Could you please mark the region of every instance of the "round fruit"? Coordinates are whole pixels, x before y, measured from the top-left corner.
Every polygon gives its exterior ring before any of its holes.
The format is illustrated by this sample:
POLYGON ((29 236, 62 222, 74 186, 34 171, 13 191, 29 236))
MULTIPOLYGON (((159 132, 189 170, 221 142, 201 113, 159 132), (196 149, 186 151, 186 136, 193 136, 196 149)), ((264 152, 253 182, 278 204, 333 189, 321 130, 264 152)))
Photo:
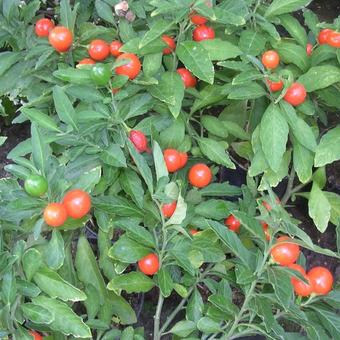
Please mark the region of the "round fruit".
POLYGON ((46 37, 48 36, 50 31, 55 27, 54 22, 51 20, 46 18, 42 18, 37 21, 35 25, 35 32, 38 37, 46 37))
POLYGON ((311 56, 312 54, 313 49, 313 45, 309 43, 307 43, 306 48, 306 52, 308 56, 311 56))
POLYGON ((210 169, 207 165, 202 163, 198 163, 191 167, 188 174, 189 182, 194 186, 200 188, 202 188, 206 186, 210 183, 212 178, 212 174, 210 169))
POLYGON ((294 106, 297 106, 301 104, 305 101, 307 94, 305 87, 302 84, 298 83, 293 83, 288 89, 284 97, 284 100, 294 106))
POLYGON ((186 167, 185 166, 188 160, 188 156, 186 152, 179 152, 180 158, 180 168, 186 167))
POLYGON ((62 203, 51 203, 46 206, 46 207, 43 214, 43 217, 46 224, 52 227, 58 227, 64 224, 67 218, 67 211, 65 207, 62 203))
POLYGON ((170 173, 177 171, 180 167, 181 163, 180 153, 175 149, 165 149, 163 153, 165 163, 167 168, 170 173))
POLYGON ((29 333, 34 337, 34 340, 43 340, 43 336, 41 336, 38 332, 34 331, 30 331, 29 333))
POLYGON ((82 190, 78 189, 75 189, 70 191, 64 196, 63 203, 66 209, 68 216, 69 216, 75 219, 81 218, 87 214, 90 210, 91 206, 91 199, 88 193, 82 190))
MULTIPOLYGON (((294 289, 295 294, 299 296, 305 297, 310 295, 312 292, 312 287, 310 284, 306 283, 299 279, 295 277, 291 277, 291 282, 294 289)), ((292 264, 288 267, 295 270, 302 274, 304 278, 308 281, 310 281, 309 280, 303 267, 297 264, 292 264)))
POLYGON ((202 25, 206 24, 208 20, 204 17, 200 15, 199 15, 195 13, 197 12, 193 11, 190 16, 190 18, 191 22, 195 25, 202 25))
POLYGON ((193 31, 193 40, 196 41, 210 40, 215 38, 215 32, 213 28, 205 25, 199 25, 201 26, 197 26, 193 31))
MULTIPOLYGON (((271 205, 266 201, 264 201, 266 200, 262 201, 262 205, 265 207, 268 212, 270 212, 272 209, 271 205)), ((276 203, 279 204, 281 203, 279 199, 280 198, 276 198, 276 203)))
POLYGON ((189 231, 192 236, 197 235, 195 234, 199 233, 199 231, 195 229, 190 229, 189 231))
POLYGON ((180 68, 176 70, 178 71, 177 72, 181 77, 184 84, 185 88, 195 87, 197 82, 197 79, 193 76, 191 72, 185 68, 180 68))
POLYGON ((124 52, 120 52, 119 50, 123 45, 120 41, 116 40, 114 41, 112 41, 110 45, 110 52, 112 56, 117 57, 123 53, 124 52))
POLYGON ((327 38, 327 41, 328 45, 329 45, 336 48, 340 48, 340 33, 335 31, 332 32, 331 31, 327 38))
POLYGON ((111 77, 111 72, 109 67, 108 64, 104 64, 98 63, 94 65, 91 70, 91 77, 96 85, 101 86, 105 86, 109 81, 111 77))
POLYGON ((321 266, 319 266, 311 269, 307 274, 308 279, 309 279, 312 287, 312 291, 313 293, 321 295, 325 295, 329 293, 332 289, 333 281, 334 281, 332 273, 326 268, 321 266))
POLYGON ((262 56, 262 64, 268 69, 274 69, 278 66, 280 62, 280 58, 278 53, 277 52, 273 50, 268 50, 270 51, 266 51, 262 56))
POLYGON ((24 183, 24 187, 26 192, 30 195, 35 197, 39 197, 46 193, 48 188, 48 184, 46 180, 43 176, 37 175, 31 175, 26 178, 26 179, 24 183))
POLYGON ((175 211, 177 206, 177 202, 176 201, 172 201, 174 202, 167 204, 163 204, 161 209, 164 217, 169 218, 172 216, 175 211))
POLYGON ((281 80, 277 82, 272 82, 274 81, 267 80, 267 83, 271 92, 274 92, 281 91, 284 85, 283 81, 281 80))
POLYGON ((163 34, 162 39, 168 46, 168 48, 164 48, 163 50, 163 54, 167 55, 170 54, 175 50, 176 46, 174 39, 171 37, 163 34))
POLYGON ((110 48, 107 42, 104 42, 106 41, 100 39, 96 39, 91 42, 88 49, 88 52, 91 58, 97 61, 102 61, 106 59, 109 56, 110 52, 110 48))
POLYGON ((293 241, 290 237, 286 236, 281 236, 276 240, 276 244, 273 247, 271 251, 271 255, 275 262, 276 262, 283 266, 287 266, 294 263, 298 258, 300 254, 300 250, 299 245, 292 243, 284 242, 287 241, 293 241))
POLYGON ((146 137, 144 133, 138 130, 131 130, 129 134, 129 138, 130 140, 134 145, 137 151, 140 153, 144 152, 148 150, 148 142, 146 137))
POLYGON ((330 33, 334 31, 330 29, 324 29, 319 32, 318 37, 317 39, 320 45, 325 44, 329 43, 327 41, 327 40, 330 33))
POLYGON ((234 215, 230 215, 225 219, 224 223, 230 230, 235 232, 239 232, 240 227, 241 225, 240 221, 233 216, 234 215))
POLYGON ((82 66, 80 65, 92 65, 96 64, 96 62, 90 58, 86 58, 82 59, 82 60, 78 62, 77 66, 78 68, 82 66))
POLYGON ((130 80, 131 80, 137 77, 140 72, 141 68, 141 64, 138 58, 135 54, 129 53, 123 53, 117 58, 117 62, 119 60, 126 60, 130 61, 127 64, 120 66, 115 69, 116 74, 119 75, 123 75, 128 76, 130 80))
POLYGON ((268 229, 268 224, 266 222, 262 221, 260 221, 261 225, 262 225, 266 240, 269 241, 271 238, 270 233, 268 229))
POLYGON ((141 271, 142 272, 147 275, 154 275, 159 269, 159 262, 158 257, 156 254, 152 253, 150 253, 138 261, 138 266, 141 271))
POLYGON ((51 45, 53 47, 59 52, 65 52, 71 47, 73 40, 73 35, 71 31, 67 28, 63 26, 57 26, 50 31, 48 38, 51 45))

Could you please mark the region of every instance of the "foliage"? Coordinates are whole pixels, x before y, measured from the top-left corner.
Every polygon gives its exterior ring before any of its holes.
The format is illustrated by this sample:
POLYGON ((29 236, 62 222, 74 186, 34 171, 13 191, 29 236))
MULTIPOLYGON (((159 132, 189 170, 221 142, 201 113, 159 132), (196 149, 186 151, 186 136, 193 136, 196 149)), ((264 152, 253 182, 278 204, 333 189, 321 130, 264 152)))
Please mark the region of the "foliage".
MULTIPOLYGON (((294 238, 292 242, 318 253, 340 258, 339 253, 317 247, 283 206, 297 194, 308 199, 309 214, 319 231, 324 232, 330 222, 340 226, 340 196, 325 190, 325 166, 340 159, 338 143, 340 130, 330 117, 340 106, 340 50, 327 45, 317 44, 316 37, 321 28, 340 29, 340 20, 330 24, 319 23, 312 11, 304 9, 305 27, 291 13, 308 5, 309 0, 276 0, 272 1, 228 0, 208 2, 200 0, 139 0, 128 2, 129 10, 122 9, 116 0, 60 1, 60 5, 53 9, 57 23, 66 27, 73 33, 73 44, 68 52, 59 54, 47 40, 34 34, 34 23, 50 10, 38 0, 27 2, 0 0, 0 44, 4 51, 0 53, 0 97, 18 106, 19 114, 12 123, 31 122, 31 137, 17 145, 7 156, 13 162, 5 168, 13 177, 0 179, 0 283, 0 334, 2 338, 31 339, 27 329, 34 329, 48 335, 46 339, 85 338, 108 339, 144 339, 143 329, 134 326, 138 316, 130 304, 133 296, 153 290, 159 296, 154 319, 154 340, 172 332, 174 338, 200 339, 233 338, 260 333, 271 339, 294 338, 301 334, 285 330, 286 320, 302 329, 307 338, 340 338, 338 323, 339 290, 336 286, 328 295, 303 298, 294 295, 290 277, 304 278, 294 270, 275 264, 270 256, 277 235, 287 234, 294 238), (109 82, 98 80, 91 65, 75 66, 82 59, 88 57, 87 46, 94 39, 123 41, 120 51, 136 54, 142 64, 142 72, 134 79, 114 72, 128 62, 110 57, 101 62, 113 73, 109 82), (78 219, 68 218, 61 227, 53 229, 44 222, 43 211, 49 202, 61 202, 66 192, 78 188, 91 193, 92 213, 78 219), (193 42, 190 15, 193 10, 207 19, 216 32, 214 39, 193 42), (247 184, 239 188, 227 183, 219 183, 219 165, 234 169, 238 163, 247 168, 247 184), (187 178, 188 171, 195 163, 209 164, 213 177, 212 183, 200 189, 191 186, 187 178), (20 182, 37 173, 47 179, 48 192, 40 197, 32 197, 25 192, 20 182), (168 147, 190 155, 188 162, 179 170, 169 173, 162 153, 168 147), (294 81, 303 84, 308 94, 302 105, 292 106, 283 98, 294 81), (148 276, 136 268, 136 263, 151 252, 157 254, 160 268, 154 276, 148 276), (266 70, 261 63, 262 53, 270 49, 277 50, 281 60, 280 66, 273 70, 266 70), (141 154, 129 137, 132 129, 147 135, 150 150, 141 154), (164 300, 172 296, 180 297, 181 301, 163 322, 161 318, 164 300), (186 87, 176 70, 185 66, 198 80, 196 87, 186 87), (232 214, 242 223, 239 234, 230 230, 222 222, 232 214), (279 204, 273 189, 289 175, 287 189, 279 204), (167 45, 161 38, 165 34, 176 38, 176 51, 162 55, 167 45), (177 201, 176 209, 169 219, 163 217, 162 206, 177 201), (283 91, 271 93, 268 81, 283 81, 283 91), (306 52, 307 41, 315 45, 310 58, 306 52), (262 228, 260 221, 268 223, 268 231, 262 228), (310 193, 300 191, 310 185, 310 193), (192 229, 200 231, 192 236, 192 229)), ((301 252, 297 263, 305 266, 305 258, 301 252)))

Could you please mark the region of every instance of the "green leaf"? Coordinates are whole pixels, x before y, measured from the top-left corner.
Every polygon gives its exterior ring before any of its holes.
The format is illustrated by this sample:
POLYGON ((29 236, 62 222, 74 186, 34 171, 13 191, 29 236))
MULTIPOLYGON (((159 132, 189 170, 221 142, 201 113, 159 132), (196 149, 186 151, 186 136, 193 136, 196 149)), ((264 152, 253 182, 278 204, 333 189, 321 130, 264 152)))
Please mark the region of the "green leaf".
POLYGON ((113 246, 109 250, 108 255, 112 258, 124 263, 135 263, 143 257, 147 255, 151 252, 151 249, 125 236, 121 236, 118 241, 115 242, 113 246))
POLYGON ((308 72, 302 75, 298 78, 298 82, 305 86, 307 92, 311 92, 328 87, 329 86, 340 81, 340 71, 339 67, 334 66, 330 65, 324 65, 322 66, 315 66, 309 69, 308 72))
POLYGON ((232 213, 241 223, 241 225, 247 229, 249 233, 258 238, 261 240, 263 240, 265 236, 261 225, 258 220, 241 211, 233 211, 232 213))
POLYGON ((321 323, 328 331, 332 336, 335 339, 340 337, 340 326, 338 320, 338 316, 336 312, 329 309, 326 306, 319 303, 320 304, 312 304, 310 308, 314 310, 318 318, 318 319, 321 323))
POLYGON ((25 318, 35 323, 42 324, 50 324, 54 319, 54 317, 51 312, 47 309, 40 306, 38 306, 32 303, 25 303, 20 306, 21 309, 25 318))
POLYGON ((198 141, 199 146, 203 154, 207 157, 212 161, 218 164, 220 164, 232 169, 236 169, 234 164, 230 159, 228 154, 224 146, 218 142, 212 139, 206 138, 200 138, 198 141))
POLYGON ((144 190, 142 184, 142 183, 138 175, 133 170, 129 169, 124 169, 120 177, 120 182, 121 186, 125 192, 129 195, 139 208, 143 209, 144 190))
POLYGON ((35 274, 33 279, 40 289, 47 294, 52 298, 58 298, 64 301, 82 301, 86 299, 86 295, 80 290, 64 280, 55 272, 45 267, 38 270, 35 274))
POLYGON ((192 293, 186 307, 186 318, 189 320, 196 322, 202 317, 203 313, 204 305, 202 297, 197 288, 195 288, 192 293))
POLYGON ((182 120, 180 116, 178 119, 172 121, 172 124, 161 132, 160 135, 160 142, 162 149, 170 148, 174 148, 178 149, 183 143, 185 134, 185 125, 183 120, 182 120))
MULTIPOLYGON (((340 195, 337 194, 332 192, 323 192, 331 206, 331 214, 330 221, 335 225, 340 225, 340 195)), ((340 247, 338 245, 338 251, 340 247)))
POLYGON ((171 277, 170 273, 167 267, 161 267, 157 273, 158 284, 161 292, 164 297, 169 297, 173 289, 173 281, 171 277))
POLYGON ((50 153, 49 145, 45 142, 44 137, 38 127, 35 123, 31 123, 31 136, 32 154, 33 162, 36 168, 41 171, 44 176, 47 167, 46 163, 50 153))
POLYGON ((265 13, 266 17, 279 15, 281 14, 290 13, 307 6, 312 0, 274 0, 271 4, 267 9, 265 13))
POLYGON ((327 198, 319 187, 317 183, 313 183, 313 184, 308 203, 309 214, 319 231, 323 233, 327 229, 328 223, 330 219, 331 206, 327 199, 327 198))
POLYGON ((293 160, 294 168, 298 176, 299 180, 303 183, 307 183, 310 179, 312 176, 312 171, 314 160, 314 156, 312 152, 307 149, 302 145, 294 138, 293 140, 292 138, 293 146, 293 160))
POLYGON ((237 57, 242 54, 242 52, 238 47, 227 41, 226 41, 216 38, 217 39, 205 40, 201 41, 200 44, 207 50, 210 60, 214 61, 216 60, 220 61, 221 60, 232 59, 237 57))
POLYGON ((80 281, 88 285, 93 285, 97 290, 99 294, 100 302, 102 305, 106 299, 107 293, 104 280, 100 272, 96 259, 90 246, 86 238, 82 234, 78 240, 76 256, 75 261, 75 265, 77 270, 77 274, 80 281))
POLYGON ((214 80, 214 67, 207 54, 206 49, 197 42, 191 41, 186 41, 179 44, 176 49, 176 54, 180 60, 188 70, 192 72, 195 76, 204 81, 208 82, 209 84, 213 84, 214 80))
POLYGON ((170 330, 170 332, 180 337, 181 337, 185 338, 195 330, 196 330, 196 326, 195 322, 187 320, 183 321, 180 321, 175 324, 170 330))
POLYGON ((209 220, 207 222, 209 226, 218 236, 224 244, 228 247, 231 252, 235 255, 243 262, 246 267, 251 268, 254 259, 251 254, 243 245, 238 237, 235 233, 231 231, 223 225, 217 222, 209 220))
POLYGON ((213 294, 208 297, 208 301, 210 302, 221 311, 230 315, 234 315, 238 313, 239 311, 238 307, 234 304, 232 303, 231 298, 232 297, 229 298, 226 296, 219 294, 213 294))
POLYGON ((300 68, 304 72, 308 70, 309 65, 309 61, 308 57, 306 53, 306 47, 303 47, 292 42, 286 41, 281 41, 276 48, 276 50, 279 54, 282 61, 287 64, 293 64, 300 68))
POLYGON ((76 125, 75 111, 71 102, 68 97, 65 93, 63 89, 59 86, 56 85, 53 89, 53 96, 55 107, 55 108, 60 119, 62 121, 71 126, 76 130, 78 130, 77 123, 76 125))
POLYGON ((127 145, 130 153, 140 173, 144 180, 147 185, 148 189, 151 194, 153 193, 153 178, 151 170, 143 156, 137 152, 134 146, 130 141, 131 140, 127 140, 127 145))
POLYGON ((22 57, 21 53, 17 52, 4 51, 6 52, 0 52, 0 76, 1 76, 13 65, 22 57))
POLYGON ((56 331, 60 332, 66 335, 72 335, 79 338, 91 338, 91 332, 89 328, 78 315, 76 315, 68 305, 55 299, 50 298, 44 296, 40 296, 32 299, 32 301, 34 304, 42 307, 46 309, 54 316, 54 320, 49 324, 49 328, 56 331))
POLYGON ((284 308, 286 310, 287 310, 291 302, 293 294, 293 288, 291 283, 290 278, 285 271, 281 271, 279 267, 271 267, 269 268, 268 269, 268 278, 269 282, 273 287, 275 294, 276 297, 279 302, 284 308))
POLYGON ((113 14, 113 9, 110 5, 105 2, 101 0, 96 0, 95 3, 95 8, 100 18, 112 24, 115 24, 115 20, 113 14))
POLYGON ((197 328, 202 332, 206 334, 214 333, 218 333, 222 330, 221 329, 220 323, 213 320, 207 317, 204 317, 200 319, 197 324, 197 328))
POLYGON ((339 145, 340 141, 340 125, 330 130, 324 135, 322 137, 318 146, 317 146, 314 163, 315 167, 320 167, 338 160, 340 159, 340 149, 339 145))
POLYGON ((29 281, 33 278, 35 274, 40 267, 42 263, 42 256, 40 252, 36 249, 34 248, 29 248, 24 254, 22 258, 22 261, 24 270, 26 277, 29 281))
POLYGON ((56 270, 60 268, 63 264, 65 256, 64 245, 64 241, 62 237, 60 232, 56 230, 54 230, 53 229, 51 238, 46 247, 44 252, 44 256, 46 264, 52 269, 56 270))
POLYGON ((296 18, 289 14, 284 14, 279 17, 281 25, 285 28, 290 35, 303 47, 305 48, 308 42, 307 37, 306 31, 296 18))
POLYGON ((143 72, 147 78, 152 77, 156 74, 157 74, 162 65, 162 61, 163 55, 162 53, 156 53, 152 54, 148 54, 144 56, 143 61, 143 72))
POLYGON ((60 69, 53 72, 53 76, 64 81, 76 84, 85 85, 93 84, 93 79, 92 81, 90 70, 84 69, 77 69, 70 67, 68 68, 60 69))
POLYGON ((262 86, 255 82, 250 82, 250 83, 239 85, 233 85, 230 92, 229 91, 228 99, 237 100, 251 99, 255 99, 263 96, 266 95, 266 92, 262 86))
POLYGON ((203 196, 213 197, 218 196, 218 197, 225 196, 237 196, 241 195, 241 190, 239 187, 231 185, 227 182, 223 182, 225 183, 213 183, 200 190, 200 194, 203 196))
POLYGON ((118 144, 112 144, 104 150, 103 151, 100 155, 101 160, 105 163, 111 166, 118 167, 127 167, 126 163, 126 159, 124 154, 121 148, 118 144))
POLYGON ((30 297, 34 297, 38 296, 41 292, 41 290, 34 284, 25 280, 24 280, 17 278, 16 280, 16 284, 18 293, 24 296, 30 297))
POLYGON ((236 209, 236 205, 235 205, 231 202, 225 200, 209 199, 211 200, 204 201, 196 206, 195 209, 195 213, 201 216, 214 219, 219 220, 226 218, 231 212, 232 210, 236 209))
POLYGON ((170 21, 167 21, 163 19, 157 19, 153 24, 149 31, 145 34, 141 41, 140 40, 139 47, 140 49, 144 47, 151 42, 162 35, 163 33, 167 31, 173 26, 174 22, 170 21))
POLYGON ((154 141, 153 146, 153 156, 155 165, 156 175, 157 181, 158 181, 163 177, 168 177, 168 172, 164 159, 162 151, 159 145, 156 141, 154 141))
POLYGON ((264 114, 261 121, 260 128, 260 137, 263 151, 267 161, 269 165, 274 172, 277 172, 280 166, 283 155, 286 150, 286 145, 288 138, 288 131, 289 133, 288 125, 286 121, 283 117, 281 111, 277 105, 271 104, 267 109, 264 114))
POLYGON ((244 54, 256 56, 260 54, 265 48, 266 40, 264 36, 257 32, 252 30, 245 30, 241 32, 239 43, 239 47, 244 53, 244 54))
POLYGON ((173 225, 178 225, 182 223, 186 216, 187 210, 187 205, 180 193, 177 199, 177 204, 176 209, 172 216, 170 218, 165 224, 166 226, 173 225))
POLYGON ((134 293, 147 292, 153 288, 154 284, 153 280, 147 276, 140 272, 131 272, 127 274, 122 274, 114 278, 108 283, 107 288, 111 290, 124 290, 128 293, 134 293))
POLYGON ((21 109, 21 112, 26 116, 33 122, 40 126, 49 130, 57 132, 61 132, 58 127, 54 120, 49 116, 36 109, 31 108, 25 108, 25 107, 21 109))
POLYGON ((219 102, 225 98, 225 94, 223 92, 224 87, 216 84, 212 85, 208 85, 203 88, 199 93, 199 96, 195 101, 192 107, 191 108, 191 113, 195 112, 200 109, 202 108, 219 102))
POLYGON ((240 73, 235 77, 233 78, 232 85, 241 85, 245 83, 249 83, 249 82, 254 80, 263 79, 263 74, 261 73, 257 70, 249 70, 240 73))

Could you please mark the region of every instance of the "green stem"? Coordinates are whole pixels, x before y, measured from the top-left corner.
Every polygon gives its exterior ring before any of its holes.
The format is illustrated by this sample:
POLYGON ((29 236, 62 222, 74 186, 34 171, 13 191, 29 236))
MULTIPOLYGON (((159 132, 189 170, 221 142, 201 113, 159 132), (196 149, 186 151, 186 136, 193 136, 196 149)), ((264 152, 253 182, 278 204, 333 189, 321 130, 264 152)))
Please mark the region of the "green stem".
POLYGON ((284 195, 281 200, 283 206, 285 205, 290 198, 291 196, 291 192, 293 188, 295 176, 295 170, 293 166, 289 175, 289 176, 286 190, 284 195))
POLYGON ((161 338, 161 331, 159 330, 160 324, 160 318, 162 310, 164 299, 160 291, 157 305, 155 317, 154 322, 154 340, 160 340, 161 338))

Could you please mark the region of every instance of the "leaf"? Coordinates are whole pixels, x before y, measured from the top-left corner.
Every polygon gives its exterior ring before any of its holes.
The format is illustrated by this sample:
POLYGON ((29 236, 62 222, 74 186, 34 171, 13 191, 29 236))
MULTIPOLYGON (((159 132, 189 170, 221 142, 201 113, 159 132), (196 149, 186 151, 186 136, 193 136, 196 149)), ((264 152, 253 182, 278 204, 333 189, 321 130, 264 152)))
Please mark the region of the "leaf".
POLYGON ((281 41, 276 48, 276 50, 279 54, 281 59, 284 63, 289 64, 291 63, 295 65, 305 72, 308 69, 309 65, 309 61, 308 57, 306 53, 306 48, 289 41, 281 41))
POLYGON ((202 317, 203 313, 204 305, 202 297, 197 288, 195 288, 192 293, 186 307, 186 318, 189 320, 196 322, 202 317))
POLYGON ((276 297, 279 302, 284 308, 286 310, 287 310, 291 302, 293 294, 293 288, 290 279, 289 274, 288 276, 286 272, 282 271, 281 271, 279 267, 272 267, 268 268, 268 279, 271 284, 273 287, 275 294, 276 297))
POLYGON ((197 324, 197 328, 202 332, 206 334, 214 333, 218 333, 222 330, 221 329, 220 323, 213 320, 207 317, 204 317, 200 319, 197 324))
POLYGON ((287 14, 284 14, 279 17, 281 25, 285 28, 290 35, 303 47, 306 47, 308 41, 306 31, 296 18, 291 15, 287 14))
POLYGON ((148 165, 146 161, 141 154, 139 154, 136 150, 134 146, 130 141, 131 140, 127 140, 127 145, 130 153, 140 173, 144 180, 147 185, 148 189, 151 194, 153 193, 153 178, 151 170, 148 165))
POLYGON ((226 41, 216 38, 217 39, 205 40, 201 41, 200 44, 207 50, 210 60, 213 61, 218 60, 218 61, 222 60, 231 59, 235 58, 242 54, 242 52, 238 47, 227 41, 226 41))
POLYGON ((338 160, 340 159, 340 149, 339 145, 340 141, 340 125, 330 130, 324 135, 322 137, 319 144, 316 149, 314 164, 316 167, 320 167, 338 160))
POLYGON ((204 81, 208 82, 209 84, 213 84, 214 80, 214 67, 207 54, 207 52, 204 47, 200 45, 200 43, 192 41, 186 41, 179 44, 176 49, 176 54, 180 60, 188 70, 192 72, 195 76, 204 81))
POLYGON ((101 0, 96 0, 95 3, 95 8, 100 18, 112 24, 115 24, 115 22, 113 14, 113 10, 111 6, 105 2, 101 0))
POLYGON ((121 148, 118 144, 112 144, 104 150, 103 151, 100 155, 101 160, 105 163, 112 166, 117 167, 127 167, 126 160, 125 156, 121 148))
POLYGON ((322 191, 316 183, 313 184, 308 203, 308 211, 310 216, 313 220, 315 224, 319 231, 323 233, 327 229, 328 223, 330 219, 331 206, 326 197, 322 191))
POLYGON ((77 69, 70 67, 68 68, 60 69, 53 72, 53 76, 64 81, 76 84, 85 85, 93 84, 93 81, 91 77, 90 70, 84 69, 77 69))
POLYGON ((36 249, 34 248, 29 248, 23 255, 22 259, 23 267, 26 277, 29 281, 33 278, 35 274, 40 267, 42 263, 42 256, 40 252, 36 249))
POLYGON ((242 227, 245 227, 248 231, 249 233, 258 238, 261 240, 263 240, 265 236, 263 230, 263 229, 260 223, 257 219, 251 217, 247 214, 243 212, 239 211, 233 211, 232 213, 241 223, 242 227))
POLYGON ((256 56, 260 54, 265 48, 265 46, 266 40, 264 36, 257 32, 252 30, 245 30, 241 32, 239 43, 239 47, 244 53, 244 54, 256 56))
POLYGON ((167 267, 161 267, 157 273, 158 284, 161 292, 164 297, 169 297, 173 289, 173 282, 169 271, 167 267))
POLYGON ((298 176, 299 180, 303 183, 307 183, 310 179, 312 176, 312 171, 314 159, 314 156, 312 152, 307 149, 302 145, 294 138, 293 140, 292 138, 293 146, 293 160, 294 168, 298 176))
POLYGON ((266 95, 266 92, 262 86, 255 82, 239 85, 233 85, 230 92, 229 91, 228 99, 237 100, 252 99, 256 99, 258 98, 266 95))
POLYGON ((231 231, 223 225, 217 222, 210 220, 206 220, 209 226, 218 236, 224 244, 228 247, 230 251, 242 261, 246 267, 251 268, 253 263, 254 259, 251 254, 243 245, 238 237, 235 233, 231 231))
POLYGON ((232 210, 236 209, 237 206, 232 203, 225 200, 209 199, 211 200, 204 201, 199 204, 195 207, 195 213, 201 216, 218 220, 224 219, 225 218, 230 214, 232 210))
POLYGON ((80 290, 64 280, 54 271, 47 268, 48 267, 43 267, 36 272, 33 279, 40 289, 47 294, 52 298, 58 298, 64 301, 82 301, 86 299, 86 295, 80 290))
POLYGON ((16 52, 5 51, 0 53, 0 76, 1 76, 13 65, 22 57, 21 53, 17 52, 16 52))
POLYGON ((35 323, 42 324, 50 324, 54 319, 54 317, 50 311, 40 306, 38 306, 32 303, 25 303, 20 306, 21 309, 25 318, 35 323))
POLYGON ((185 338, 195 330, 196 330, 196 326, 195 322, 188 320, 184 320, 186 321, 180 321, 175 324, 170 330, 169 332, 174 334, 180 337, 185 338))
POLYGON ((164 129, 160 134, 160 144, 162 148, 163 149, 170 148, 174 148, 178 149, 183 143, 185 135, 185 125, 182 119, 178 118, 178 119, 173 120, 171 125, 164 129))
POLYGON ((64 245, 64 241, 62 237, 60 232, 56 230, 54 230, 53 229, 51 238, 46 247, 44 252, 44 256, 46 264, 52 269, 56 270, 60 268, 63 264, 65 256, 64 245))
POLYGON ((180 193, 177 199, 177 203, 176 208, 174 212, 170 218, 165 224, 166 226, 173 225, 178 225, 182 223, 186 216, 187 210, 187 205, 180 193))
POLYGON ((140 272, 131 272, 127 274, 122 274, 114 278, 108 283, 107 288, 111 290, 124 290, 128 293, 134 293, 147 292, 153 288, 154 284, 153 280, 147 276, 140 272))
MULTIPOLYGON (((332 192, 323 192, 331 206, 331 214, 330 221, 335 225, 340 225, 340 195, 337 194, 332 192)), ((338 247, 338 251, 339 249, 340 247, 338 247)))
MULTIPOLYGON (((199 93, 199 96, 195 101, 192 107, 191 108, 191 113, 195 112, 200 109, 202 108, 219 102, 225 98, 225 94, 223 92, 224 87, 216 84, 212 85, 208 85, 203 88, 199 93)), ((204 116, 207 117, 211 117, 209 116, 204 116)), ((210 118, 214 118, 216 117, 212 117, 210 118)))
POLYGON ((263 151, 266 159, 269 165, 274 172, 277 172, 280 166, 283 155, 286 150, 286 145, 288 138, 288 131, 289 133, 288 125, 285 119, 284 119, 278 106, 271 104, 267 109, 264 114, 261 121, 260 128, 260 137, 263 151))
POLYGON ((321 66, 315 66, 311 68, 304 74, 299 77, 297 81, 305 86, 307 92, 311 92, 328 87, 329 86, 340 81, 340 71, 339 67, 334 66, 330 65, 325 65, 321 66))
POLYGON ((143 61, 143 72, 147 78, 152 77, 157 74, 162 65, 162 61, 163 55, 162 53, 155 53, 153 54, 148 54, 144 56, 143 61))
POLYGON ((227 182, 223 182, 225 183, 213 183, 200 190, 200 194, 203 196, 207 196, 212 197, 217 196, 221 197, 222 196, 237 196, 241 195, 241 190, 239 187, 232 185, 227 182))
POLYGON ((45 172, 47 167, 46 163, 50 153, 49 145, 45 142, 41 133, 37 125, 33 123, 31 125, 31 136, 32 152, 32 156, 35 167, 42 172, 42 173, 46 178, 45 172))
POLYGON ((38 296, 41 292, 41 290, 34 284, 25 280, 22 280, 17 278, 16 280, 16 284, 18 293, 24 296, 30 297, 34 297, 38 296))
POLYGON ((220 164, 232 169, 236 169, 234 164, 230 159, 228 154, 223 146, 218 142, 212 139, 206 138, 200 138, 198 141, 200 149, 201 149, 202 153, 212 161, 218 164, 220 164))
POLYGON ((32 301, 34 304, 42 307, 46 309, 54 316, 54 320, 49 324, 49 328, 56 331, 60 332, 66 335, 72 335, 76 337, 83 338, 91 338, 91 332, 89 328, 78 315, 76 315, 68 305, 55 299, 50 298, 43 296, 40 296, 32 299, 32 301))
POLYGON ((78 129, 75 118, 75 111, 71 102, 68 97, 65 93, 63 89, 59 86, 56 85, 53 89, 53 97, 56 111, 61 121, 66 122, 64 123, 71 125, 75 130, 79 130, 78 129))
POLYGON ((158 181, 163 177, 168 177, 169 174, 165 163, 162 151, 159 145, 156 141, 154 141, 153 146, 153 156, 155 165, 156 175, 157 181, 158 181))
POLYGON ((149 31, 145 34, 141 41, 140 40, 139 47, 140 49, 144 47, 151 42, 162 35, 163 33, 167 31, 173 26, 174 22, 171 21, 167 21, 163 19, 157 19, 153 24, 149 31))
POLYGON ((57 132, 61 132, 58 127, 54 120, 49 116, 36 109, 23 107, 22 109, 21 107, 21 112, 25 115, 33 122, 40 126, 49 130, 57 132))
POLYGON ((134 263, 150 253, 151 249, 125 236, 121 236, 118 241, 115 242, 113 246, 109 250, 108 255, 112 258, 124 263, 134 263))
POLYGON ((227 296, 219 294, 215 293, 217 294, 213 294, 208 297, 208 301, 210 302, 221 311, 230 315, 234 315, 238 313, 239 311, 238 307, 234 304, 232 303, 231 298, 232 297, 228 298, 227 296))
POLYGON ((312 0, 274 0, 271 4, 267 9, 265 13, 266 17, 279 15, 281 14, 290 13, 298 10, 302 8, 307 6, 312 0))
POLYGON ((138 207, 142 209, 143 207, 144 191, 141 180, 140 179, 138 175, 133 170, 129 169, 124 169, 120 177, 120 184, 123 189, 132 199, 137 205, 138 207))
POLYGON ((107 293, 104 280, 100 272, 96 259, 90 246, 86 238, 82 234, 78 240, 76 256, 75 261, 75 266, 77 270, 77 274, 80 281, 88 285, 93 285, 97 290, 99 294, 100 302, 102 305, 106 299, 107 293))

